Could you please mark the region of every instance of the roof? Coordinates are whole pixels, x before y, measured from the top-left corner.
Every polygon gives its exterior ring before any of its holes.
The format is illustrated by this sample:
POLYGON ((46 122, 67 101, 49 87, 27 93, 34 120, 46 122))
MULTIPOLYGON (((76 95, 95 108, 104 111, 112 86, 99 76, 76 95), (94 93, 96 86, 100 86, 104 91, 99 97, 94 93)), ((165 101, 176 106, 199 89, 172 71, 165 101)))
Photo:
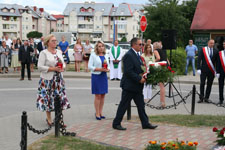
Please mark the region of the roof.
POLYGON ((65 17, 62 15, 54 15, 52 14, 53 17, 58 20, 59 19, 63 19, 65 17))
MULTIPOLYGON (((41 11, 39 10, 41 9, 36 7, 36 11, 34 11, 34 7, 36 6, 31 7, 33 6, 26 6, 26 8, 30 9, 32 12, 33 17, 38 18, 40 18, 42 15, 41 11)), ((56 21, 56 18, 55 18, 50 14, 45 11, 44 10, 43 15, 44 16, 47 20, 56 21)))
POLYGON ((192 22, 191 29, 192 30, 225 30, 225 20, 223 19, 225 15, 225 10, 224 8, 225 4, 225 0, 216 0, 216 2, 213 0, 199 0, 197 6, 194 17, 192 22))
MULTIPOLYGON (((89 7, 94 9, 94 12, 98 11, 102 11, 104 13, 101 15, 105 16, 109 16, 110 14, 111 8, 113 7, 113 3, 68 3, 65 9, 64 10, 63 14, 66 16, 69 16, 70 12, 74 10, 79 15, 88 15, 87 13, 81 12, 80 13, 80 8, 82 8, 82 7, 86 9, 89 8, 89 7)), ((88 13, 92 16, 93 16, 93 13, 88 13)))
POLYGON ((123 4, 119 4, 119 6, 117 8, 115 13, 111 15, 114 16, 133 16, 134 11, 144 10, 142 9, 144 9, 143 5, 138 4, 134 4, 122 3, 123 4))
POLYGON ((20 12, 18 11, 21 9, 26 10, 26 8, 21 5, 15 4, 6 4, 0 3, 0 12, 0 16, 22 16, 20 12), (9 10, 13 8, 15 11, 15 13, 5 12, 3 12, 1 11, 4 7, 5 8, 9 10))

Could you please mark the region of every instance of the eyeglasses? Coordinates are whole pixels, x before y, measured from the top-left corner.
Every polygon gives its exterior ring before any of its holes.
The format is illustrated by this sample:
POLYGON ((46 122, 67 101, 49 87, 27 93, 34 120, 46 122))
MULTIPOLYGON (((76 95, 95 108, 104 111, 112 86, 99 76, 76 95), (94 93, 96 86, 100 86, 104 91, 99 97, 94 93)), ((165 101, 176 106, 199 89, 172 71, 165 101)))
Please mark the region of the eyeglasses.
POLYGON ((59 42, 56 40, 52 40, 49 42, 59 42))
POLYGON ((141 43, 137 45, 141 46, 145 46, 144 45, 143 43, 141 43))

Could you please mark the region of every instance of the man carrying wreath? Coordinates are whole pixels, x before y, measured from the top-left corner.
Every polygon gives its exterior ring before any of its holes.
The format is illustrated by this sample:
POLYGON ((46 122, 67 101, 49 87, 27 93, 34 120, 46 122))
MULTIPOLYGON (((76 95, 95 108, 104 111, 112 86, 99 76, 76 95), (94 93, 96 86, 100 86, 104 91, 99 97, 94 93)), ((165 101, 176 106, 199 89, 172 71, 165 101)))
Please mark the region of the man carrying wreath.
POLYGON ((137 107, 140 120, 142 125, 142 129, 154 129, 158 126, 150 124, 149 121, 148 117, 145 111, 145 106, 143 94, 143 86, 146 81, 146 79, 141 75, 145 72, 142 69, 143 63, 142 61, 139 53, 142 47, 142 43, 140 39, 134 37, 131 41, 131 47, 132 47, 124 56, 122 60, 123 62, 123 76, 120 85, 121 89, 122 87, 122 92, 120 104, 119 104, 115 119, 113 121, 112 127, 117 130, 126 130, 126 128, 122 127, 121 123, 124 115, 132 99, 133 99, 137 107))
POLYGON ((118 40, 115 40, 114 45, 111 47, 109 55, 110 55, 110 69, 111 67, 110 74, 110 80, 120 80, 122 77, 121 62, 121 60, 123 56, 123 51, 121 47, 119 46, 118 45, 118 40))
POLYGON ((204 47, 199 51, 198 58, 197 68, 197 72, 200 76, 200 99, 198 102, 198 103, 202 103, 204 99, 206 103, 210 102, 208 101, 211 91, 211 89, 215 75, 216 75, 215 64, 217 60, 218 54, 218 49, 217 51, 214 47, 214 43, 215 43, 213 39, 210 39, 208 42, 208 46, 204 47), (206 90, 204 95, 204 89, 206 78, 207 80, 207 85, 206 90))

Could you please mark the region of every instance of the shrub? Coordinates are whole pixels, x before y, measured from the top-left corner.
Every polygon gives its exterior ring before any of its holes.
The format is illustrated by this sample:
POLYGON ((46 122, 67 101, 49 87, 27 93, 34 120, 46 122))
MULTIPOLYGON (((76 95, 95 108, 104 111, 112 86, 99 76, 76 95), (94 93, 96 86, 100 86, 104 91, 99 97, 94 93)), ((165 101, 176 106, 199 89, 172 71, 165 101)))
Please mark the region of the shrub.
POLYGON ((172 62, 170 59, 170 50, 167 51, 167 55, 169 60, 172 65, 172 69, 178 74, 176 75, 183 75, 185 71, 186 61, 186 53, 184 49, 182 48, 177 48, 176 50, 172 50, 172 62))

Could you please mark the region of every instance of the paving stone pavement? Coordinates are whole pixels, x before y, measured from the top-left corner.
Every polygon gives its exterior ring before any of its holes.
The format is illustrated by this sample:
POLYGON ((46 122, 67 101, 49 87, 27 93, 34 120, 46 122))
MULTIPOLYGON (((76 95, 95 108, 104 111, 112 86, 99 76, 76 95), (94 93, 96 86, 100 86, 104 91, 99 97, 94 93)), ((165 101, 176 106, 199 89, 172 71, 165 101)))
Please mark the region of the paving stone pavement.
POLYGON ((216 141, 216 135, 213 133, 211 128, 201 127, 203 128, 196 128, 184 127, 173 125, 161 124, 154 130, 142 129, 141 124, 133 121, 125 121, 121 124, 128 129, 125 131, 120 131, 112 129, 112 119, 105 119, 107 120, 96 121, 85 123, 73 125, 70 129, 70 131, 76 132, 78 137, 91 140, 98 142, 122 147, 127 148, 134 150, 143 150, 150 140, 155 140, 163 142, 166 142, 178 139, 178 140, 189 141, 193 142, 197 141, 199 144, 197 150, 210 150, 216 144, 212 141, 216 141))

